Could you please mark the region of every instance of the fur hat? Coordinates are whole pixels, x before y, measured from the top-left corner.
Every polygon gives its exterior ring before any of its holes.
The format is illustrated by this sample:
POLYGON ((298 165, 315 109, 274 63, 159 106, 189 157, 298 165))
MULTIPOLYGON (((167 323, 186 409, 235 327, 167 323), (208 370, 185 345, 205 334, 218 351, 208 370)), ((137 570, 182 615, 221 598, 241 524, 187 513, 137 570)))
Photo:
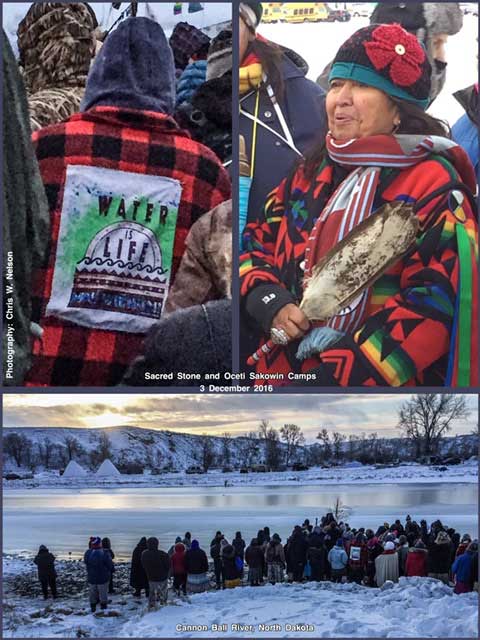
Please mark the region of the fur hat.
POLYGON ((391 96, 414 104, 425 110, 429 103, 431 68, 426 53, 417 38, 397 24, 389 25, 382 24, 369 26, 358 30, 341 46, 332 63, 329 80, 338 78, 356 81, 376 88, 391 96))
POLYGON ((211 40, 210 46, 208 51, 206 79, 207 81, 213 78, 219 77, 232 69, 232 29, 223 29, 217 36, 211 40))

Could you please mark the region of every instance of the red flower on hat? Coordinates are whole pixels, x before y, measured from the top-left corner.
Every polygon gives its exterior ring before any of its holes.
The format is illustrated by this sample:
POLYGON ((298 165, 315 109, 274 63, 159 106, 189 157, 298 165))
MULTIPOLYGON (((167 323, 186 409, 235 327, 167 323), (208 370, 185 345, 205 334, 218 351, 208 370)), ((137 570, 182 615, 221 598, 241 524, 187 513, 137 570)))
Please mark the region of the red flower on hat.
POLYGON ((363 43, 367 55, 377 71, 383 69, 390 64, 389 73, 391 79, 394 84, 407 87, 415 83, 422 76, 422 70, 420 66, 425 60, 425 52, 416 37, 406 31, 399 25, 381 25, 372 31, 372 40, 363 43))

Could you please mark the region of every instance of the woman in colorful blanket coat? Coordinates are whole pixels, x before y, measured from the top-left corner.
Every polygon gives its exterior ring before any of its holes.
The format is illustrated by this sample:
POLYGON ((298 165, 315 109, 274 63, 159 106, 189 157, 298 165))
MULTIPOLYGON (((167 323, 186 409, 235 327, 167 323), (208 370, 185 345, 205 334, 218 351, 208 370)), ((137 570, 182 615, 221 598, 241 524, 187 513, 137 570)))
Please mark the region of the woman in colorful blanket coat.
POLYGON ((243 236, 245 251, 241 258, 241 294, 245 310, 261 329, 260 347, 272 336, 289 344, 275 344, 267 354, 256 354, 257 384, 269 378, 269 374, 280 374, 280 385, 303 380, 298 374, 310 374, 309 384, 351 386, 476 385, 477 340, 476 323, 476 223, 474 208, 475 175, 465 152, 448 138, 441 123, 424 113, 428 100, 431 67, 419 42, 398 25, 372 25, 356 32, 339 50, 333 62, 326 104, 329 128, 325 141, 268 197, 262 218, 248 225, 243 236), (304 274, 308 275, 314 264, 371 213, 392 200, 412 204, 420 225, 414 248, 394 264, 343 312, 328 321, 328 343, 316 352, 297 355, 300 339, 313 327, 297 305, 302 298, 304 274))

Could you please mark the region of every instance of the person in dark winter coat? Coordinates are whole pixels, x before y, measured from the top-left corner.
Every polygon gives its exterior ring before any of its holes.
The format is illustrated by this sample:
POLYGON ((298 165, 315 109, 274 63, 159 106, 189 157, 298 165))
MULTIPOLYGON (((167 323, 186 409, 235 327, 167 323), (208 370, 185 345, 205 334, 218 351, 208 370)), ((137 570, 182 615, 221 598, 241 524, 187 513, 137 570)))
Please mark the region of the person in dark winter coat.
POLYGON ((115 571, 115 567, 113 562, 115 555, 111 547, 111 543, 109 537, 102 538, 102 547, 106 553, 109 553, 112 560, 112 569, 110 577, 109 583, 108 594, 114 594, 113 581, 113 575, 115 571))
POLYGON ((253 538, 245 553, 245 561, 249 568, 248 579, 250 586, 258 586, 262 581, 264 561, 264 554, 257 538, 253 538))
POLYGON ((291 568, 293 581, 300 582, 302 581, 306 562, 308 543, 301 528, 297 524, 287 544, 286 556, 288 560, 288 563, 291 568))
POLYGON ((168 583, 168 578, 170 567, 170 559, 167 553, 158 549, 159 543, 157 537, 150 537, 147 541, 147 549, 142 552, 141 561, 149 582, 149 609, 155 608, 158 595, 161 604, 165 604, 167 599, 168 583))
POLYGON ((198 541, 194 539, 191 544, 191 548, 186 552, 185 559, 185 565, 187 572, 187 589, 189 593, 197 593, 205 591, 208 587, 209 582, 207 573, 208 571, 208 559, 205 551, 200 548, 198 541))
POLYGON ((250 165, 254 164, 254 174, 249 196, 248 211, 248 221, 259 218, 268 194, 287 174, 295 162, 321 133, 326 133, 325 96, 323 89, 305 77, 308 71, 308 65, 297 53, 261 38, 255 32, 261 17, 261 4, 254 2, 240 3, 240 109, 239 132, 245 139, 247 157, 250 165))
POLYGON ((186 532, 183 540, 182 541, 185 546, 186 550, 190 549, 192 540, 191 539, 191 534, 190 532, 186 532))
POLYGON ((210 555, 214 562, 214 568, 216 584, 216 588, 219 589, 224 585, 223 569, 222 565, 221 552, 221 543, 224 539, 224 535, 219 531, 217 531, 215 536, 212 540, 210 546, 210 555))
POLYGON ((179 596, 181 590, 185 596, 186 592, 187 571, 186 566, 186 546, 181 542, 177 542, 175 546, 174 552, 171 557, 171 572, 173 576, 173 586, 177 594, 179 596))
POLYGON ((311 568, 311 575, 310 577, 312 581, 321 581, 325 579, 327 566, 328 562, 327 557, 328 553, 324 543, 324 537, 319 527, 315 527, 312 534, 308 538, 307 559, 311 568))
POLYGON ((240 531, 237 531, 233 540, 232 545, 235 551, 235 555, 243 561, 244 559, 244 555, 246 543, 243 539, 240 531))
POLYGON ((284 550, 282 545, 280 536, 275 532, 267 545, 265 552, 265 561, 267 568, 267 579, 272 584, 280 583, 284 581, 285 558, 284 550))
POLYGON ((407 558, 405 568, 405 574, 407 577, 414 576, 427 576, 427 555, 428 553, 425 545, 422 541, 418 541, 414 547, 410 549, 407 558))
POLYGON ((234 588, 241 585, 241 570, 237 564, 237 558, 234 547, 228 544, 223 547, 221 556, 222 564, 222 572, 225 588, 234 588))
POLYGON ((47 547, 43 545, 40 545, 37 556, 34 558, 34 562, 37 566, 38 572, 38 576, 41 586, 44 599, 48 599, 48 588, 50 588, 53 599, 57 598, 56 573, 54 565, 55 557, 52 553, 50 553, 47 547))
POLYGON ((91 538, 90 548, 84 553, 84 561, 86 565, 89 588, 89 597, 92 614, 96 611, 97 605, 99 602, 102 610, 107 609, 108 599, 108 587, 113 566, 111 555, 102 548, 101 538, 97 537, 91 538))
POLYGON ((449 572, 451 567, 452 547, 451 541, 447 533, 443 531, 439 531, 433 544, 428 546, 428 556, 427 560, 428 576, 440 580, 445 584, 449 584, 449 572))
POLYGON ((147 549, 147 542, 146 537, 142 537, 132 553, 131 567, 130 572, 130 585, 135 589, 134 596, 140 598, 142 589, 145 589, 146 596, 148 597, 149 591, 148 579, 141 562, 142 553, 147 549))
POLYGON ((457 556, 452 566, 452 573, 455 579, 455 585, 454 592, 457 594, 467 593, 473 591, 473 586, 474 582, 472 579, 474 559, 476 554, 478 559, 478 541, 473 541, 462 555, 457 556))
POLYGON ((120 382, 128 366, 140 351, 146 332, 162 318, 169 286, 173 284, 184 250, 186 236, 194 221, 231 196, 231 180, 215 154, 179 128, 172 116, 175 99, 175 84, 173 56, 161 26, 148 18, 132 17, 121 22, 105 41, 90 70, 80 113, 61 123, 44 128, 34 134, 33 140, 47 193, 54 236, 51 243, 49 259, 33 276, 33 297, 44 338, 34 346, 34 361, 25 381, 32 385, 111 386, 120 382), (93 283, 91 273, 93 263, 100 272, 93 283))

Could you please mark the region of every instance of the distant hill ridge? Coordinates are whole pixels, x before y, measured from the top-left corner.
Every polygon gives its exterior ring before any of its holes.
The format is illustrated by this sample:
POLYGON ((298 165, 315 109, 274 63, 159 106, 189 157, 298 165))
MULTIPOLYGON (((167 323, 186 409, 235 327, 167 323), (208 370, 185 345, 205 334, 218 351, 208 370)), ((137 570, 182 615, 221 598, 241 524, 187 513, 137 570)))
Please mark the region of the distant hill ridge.
MULTIPOLYGON (((71 458, 87 469, 96 470, 105 458, 110 458, 120 471, 130 473, 140 473, 146 468, 155 471, 181 471, 193 466, 238 468, 265 463, 267 457, 265 441, 242 436, 226 439, 221 436, 208 436, 180 433, 167 430, 157 430, 124 425, 101 428, 24 427, 20 428, 11 427, 3 429, 4 449, 4 470, 12 470, 19 467, 6 444, 11 433, 26 438, 26 445, 20 455, 21 462, 20 467, 34 469, 64 469, 71 458)), ((352 444, 347 440, 341 443, 336 456, 332 445, 332 456, 325 458, 325 447, 319 443, 297 447, 288 462, 315 464, 355 461, 383 463, 412 460, 412 445, 404 438, 378 439, 378 454, 375 459, 368 459, 372 454, 372 442, 367 439, 352 444)), ((462 435, 443 439, 440 444, 439 455, 467 458, 478 453, 478 438, 474 435, 462 435)), ((280 466, 286 462, 287 446, 281 441, 278 445, 278 457, 280 466)))

